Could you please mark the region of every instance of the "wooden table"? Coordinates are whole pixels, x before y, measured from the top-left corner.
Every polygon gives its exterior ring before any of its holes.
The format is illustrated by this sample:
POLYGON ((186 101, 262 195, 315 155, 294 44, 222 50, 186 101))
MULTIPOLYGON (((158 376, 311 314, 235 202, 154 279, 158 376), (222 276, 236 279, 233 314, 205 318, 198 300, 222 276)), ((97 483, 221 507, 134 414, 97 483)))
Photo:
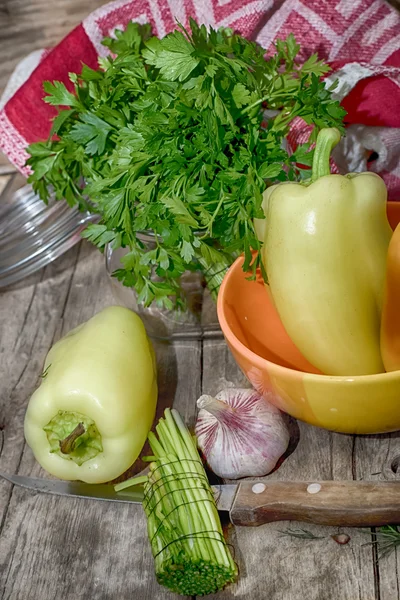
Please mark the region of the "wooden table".
MULTIPOLYGON (((102 600, 160 600, 174 597, 156 584, 144 516, 140 505, 123 505, 34 494, 0 481, 0 600, 47 600, 80 598, 102 600)), ((27 401, 38 383, 46 353, 57 339, 107 305, 115 303, 102 254, 83 241, 54 263, 0 294, 0 383, 1 395, 0 416, 1 440, 0 471, 46 477, 23 440, 23 420, 27 401)), ((219 597, 258 600, 394 600, 400 600, 400 552, 377 562, 376 548, 369 545, 374 535, 369 531, 347 530, 352 540, 346 545, 339 545, 330 537, 339 530, 295 523, 280 522, 256 529, 229 527, 228 533, 240 571, 239 583, 226 589, 219 597), (281 533, 305 528, 316 539, 298 539, 281 533)), ((271 478, 315 480, 334 479, 393 479, 400 454, 400 434, 360 437, 336 434, 299 423, 294 430, 290 454, 271 478)), ((195 400, 203 393, 215 393, 226 387, 247 385, 222 340, 156 344, 159 378, 159 411, 172 404, 178 408, 189 425, 195 424, 195 400)))
MULTIPOLYGON (((1 481, 0 486, 0 600, 155 600, 175 598, 156 583, 143 512, 140 506, 114 504, 33 494, 1 481)), ((23 440, 23 421, 27 401, 38 383, 46 353, 57 339, 107 305, 115 303, 101 253, 83 241, 53 264, 0 294, 0 471, 45 477, 23 440)), ((400 600, 400 552, 378 561, 370 531, 346 530, 351 538, 347 545, 338 545, 331 537, 337 529, 283 522, 254 529, 228 527, 228 534, 240 571, 240 581, 217 596, 222 599, 236 598, 257 600, 400 600), (283 533, 301 528, 315 535, 315 539, 298 539, 283 533)), ((336 434, 299 423, 291 453, 271 479, 361 479, 384 480, 395 478, 400 454, 400 434, 360 437, 336 434)), ((195 424, 195 400, 203 393, 215 393, 225 387, 247 385, 222 340, 156 345, 159 375, 159 409, 172 404, 179 409, 189 425, 195 424)), ((53 44, 91 10, 102 4, 102 0, 3 0, 0 10, 0 90, 17 62, 31 50, 53 44)), ((0 179, 0 190, 8 178, 0 179)))

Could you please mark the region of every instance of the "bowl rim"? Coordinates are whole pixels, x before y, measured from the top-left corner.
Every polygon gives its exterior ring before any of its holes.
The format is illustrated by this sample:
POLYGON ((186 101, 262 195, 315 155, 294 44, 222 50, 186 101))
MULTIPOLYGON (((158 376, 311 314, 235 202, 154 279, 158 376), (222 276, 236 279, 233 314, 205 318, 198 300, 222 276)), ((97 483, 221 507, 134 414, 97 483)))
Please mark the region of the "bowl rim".
POLYGON ((263 370, 269 366, 281 373, 291 377, 298 377, 299 373, 307 376, 307 380, 324 381, 329 381, 333 383, 353 382, 374 384, 379 382, 393 380, 400 380, 400 370, 375 374, 350 376, 348 375, 342 376, 311 373, 304 371, 297 370, 274 363, 260 356, 251 350, 241 342, 233 332, 226 318, 224 309, 226 290, 233 273, 239 268, 241 269, 244 259, 244 255, 240 255, 230 267, 225 275, 218 294, 217 303, 217 313, 219 322, 226 341, 236 350, 240 352, 249 362, 263 370))

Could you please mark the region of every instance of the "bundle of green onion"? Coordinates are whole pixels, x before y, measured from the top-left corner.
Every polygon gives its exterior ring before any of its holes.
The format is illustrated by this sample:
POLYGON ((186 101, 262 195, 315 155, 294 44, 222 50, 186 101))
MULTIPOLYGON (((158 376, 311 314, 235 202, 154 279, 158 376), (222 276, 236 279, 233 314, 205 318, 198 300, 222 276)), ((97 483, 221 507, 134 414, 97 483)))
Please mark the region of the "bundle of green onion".
POLYGON ((158 438, 151 431, 148 438, 153 453, 148 476, 134 478, 115 486, 117 491, 133 485, 144 484, 144 499, 143 504, 147 519, 148 533, 155 562, 156 575, 158 582, 176 593, 186 595, 206 595, 220 590, 228 583, 236 580, 237 570, 224 538, 213 494, 194 441, 176 409, 165 409, 165 418, 161 418, 156 427, 158 438))

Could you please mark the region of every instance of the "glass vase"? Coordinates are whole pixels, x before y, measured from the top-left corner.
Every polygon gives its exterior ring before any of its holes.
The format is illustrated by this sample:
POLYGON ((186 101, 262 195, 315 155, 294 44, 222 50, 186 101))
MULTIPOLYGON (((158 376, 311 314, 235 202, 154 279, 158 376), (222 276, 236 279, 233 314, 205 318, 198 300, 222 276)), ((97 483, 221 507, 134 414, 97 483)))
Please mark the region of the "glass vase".
MULTIPOLYGON (((154 301, 148 308, 137 302, 137 295, 134 289, 123 285, 112 273, 121 267, 121 260, 128 251, 125 247, 113 250, 109 244, 105 250, 106 268, 110 278, 113 294, 117 302, 135 311, 143 321, 149 336, 154 339, 164 341, 185 340, 218 339, 223 337, 218 321, 216 309, 216 304, 205 285, 204 277, 200 271, 191 272, 187 271, 180 277, 180 287, 186 305, 186 309, 177 309, 170 310, 159 307, 154 301)), ((150 251, 154 244, 151 234, 142 233, 137 235, 150 251)))

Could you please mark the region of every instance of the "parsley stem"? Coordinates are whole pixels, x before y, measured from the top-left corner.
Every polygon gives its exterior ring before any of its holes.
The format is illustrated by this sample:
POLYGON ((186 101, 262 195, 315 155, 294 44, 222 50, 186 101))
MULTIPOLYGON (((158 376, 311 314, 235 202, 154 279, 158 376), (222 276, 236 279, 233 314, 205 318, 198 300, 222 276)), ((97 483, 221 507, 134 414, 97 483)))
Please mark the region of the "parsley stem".
POLYGON ((259 99, 246 107, 247 108, 242 109, 241 114, 244 115, 250 111, 257 106, 270 99, 270 93, 268 93, 268 94, 259 99))
MULTIPOLYGON (((221 185, 220 198, 218 204, 210 220, 206 226, 203 227, 207 230, 206 231, 203 236, 202 236, 198 239, 203 239, 209 236, 211 239, 212 237, 212 226, 218 214, 224 200, 225 195, 224 195, 222 186, 221 185)), ((202 229, 201 226, 200 229, 202 229)))
POLYGON ((204 270, 204 276, 207 286, 207 287, 210 292, 212 297, 216 299, 218 292, 223 280, 226 273, 230 265, 230 264, 226 259, 226 262, 221 262, 209 265, 209 263, 202 257, 198 257, 199 262, 204 270))

